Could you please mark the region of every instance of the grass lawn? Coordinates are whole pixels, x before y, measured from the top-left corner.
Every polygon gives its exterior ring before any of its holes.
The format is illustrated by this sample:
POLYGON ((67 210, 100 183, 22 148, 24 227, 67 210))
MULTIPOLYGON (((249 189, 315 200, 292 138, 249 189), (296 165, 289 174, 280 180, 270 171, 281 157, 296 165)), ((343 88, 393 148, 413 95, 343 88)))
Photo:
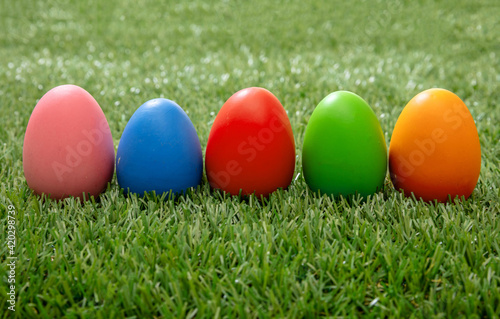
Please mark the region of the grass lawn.
POLYGON ((499 317, 500 311, 500 41, 499 4, 497 0, 390 1, 264 0, 244 1, 60 0, 36 1, 0 1, 0 239, 0 317, 83 318, 177 318, 356 317, 499 317), (211 125, 220 107, 233 93, 245 87, 262 86, 276 94, 288 112, 296 142, 297 159, 294 180, 287 190, 278 191, 262 202, 254 197, 244 200, 211 191, 207 182, 183 196, 124 197, 115 179, 98 201, 42 201, 28 189, 21 166, 24 131, 37 100, 52 87, 68 83, 80 85, 96 98, 109 121, 116 148, 128 119, 142 103, 157 96, 172 99, 187 111, 205 148, 211 125), (480 181, 469 200, 445 204, 426 203, 402 196, 386 178, 385 190, 364 200, 335 199, 310 192, 301 173, 301 150, 306 124, 316 104, 331 91, 350 90, 364 98, 376 112, 388 143, 401 108, 416 94, 431 87, 447 88, 462 98, 475 119, 483 151, 480 181), (8 309, 7 206, 15 205, 17 237, 16 298, 15 314, 8 309))

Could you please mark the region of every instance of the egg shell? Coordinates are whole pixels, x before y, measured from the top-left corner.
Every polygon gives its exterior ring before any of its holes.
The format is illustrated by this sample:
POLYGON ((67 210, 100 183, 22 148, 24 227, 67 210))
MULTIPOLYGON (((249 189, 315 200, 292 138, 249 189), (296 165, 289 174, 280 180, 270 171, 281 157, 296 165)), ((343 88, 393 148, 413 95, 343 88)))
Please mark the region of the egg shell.
POLYGON ((207 178, 212 188, 220 189, 233 195, 249 195, 253 193, 257 196, 267 196, 279 188, 287 188, 291 182, 295 166, 295 144, 292 129, 287 114, 279 100, 270 92, 263 88, 253 87, 238 91, 225 102, 216 117, 210 132, 207 144, 205 161, 207 178))
POLYGON ((201 183, 203 168, 202 151, 198 135, 190 119, 181 107, 171 100, 158 98, 146 102, 137 109, 127 124, 120 140, 117 152, 117 177, 119 185, 126 191, 142 195, 146 192, 155 191, 157 195, 167 192, 178 193, 186 191, 189 187, 195 187, 201 183))
POLYGON ((49 91, 39 100, 30 117, 26 130, 23 147, 23 166, 25 177, 29 187, 37 194, 47 194, 53 199, 60 199, 71 196, 83 198, 83 194, 97 196, 105 189, 112 178, 114 170, 114 149, 112 135, 106 117, 95 99, 86 90, 74 85, 64 85, 53 88, 49 91))
POLYGON ((326 96, 317 106, 313 112, 306 127, 303 145, 302 161, 304 178, 309 187, 314 191, 336 196, 340 195, 347 196, 358 194, 364 197, 382 189, 387 170, 387 149, 383 133, 379 122, 375 114, 368 104, 360 97, 352 92, 344 91, 337 91, 326 96))
POLYGON ((433 88, 419 93, 405 106, 396 123, 391 139, 389 153, 389 166, 392 183, 397 190, 403 190, 406 195, 414 194, 417 199, 444 202, 448 200, 448 195, 452 198, 463 196, 467 199, 472 193, 479 178, 481 163, 481 152, 479 138, 473 118, 463 101, 456 94, 444 89, 433 88))

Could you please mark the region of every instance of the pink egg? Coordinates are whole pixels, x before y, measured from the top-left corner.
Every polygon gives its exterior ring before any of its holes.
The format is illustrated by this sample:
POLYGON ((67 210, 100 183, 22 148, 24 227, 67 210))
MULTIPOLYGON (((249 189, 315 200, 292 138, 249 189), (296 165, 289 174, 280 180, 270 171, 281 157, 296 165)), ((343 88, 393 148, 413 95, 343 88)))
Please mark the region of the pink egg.
POLYGON ((113 175, 115 154, 112 136, 107 120, 102 110, 94 98, 86 90, 74 85, 62 85, 52 89, 43 96, 34 108, 28 123, 25 135, 23 149, 23 165, 25 177, 30 188, 37 194, 47 194, 53 199, 60 199, 71 196, 82 198, 91 195, 96 196, 105 190, 113 175))

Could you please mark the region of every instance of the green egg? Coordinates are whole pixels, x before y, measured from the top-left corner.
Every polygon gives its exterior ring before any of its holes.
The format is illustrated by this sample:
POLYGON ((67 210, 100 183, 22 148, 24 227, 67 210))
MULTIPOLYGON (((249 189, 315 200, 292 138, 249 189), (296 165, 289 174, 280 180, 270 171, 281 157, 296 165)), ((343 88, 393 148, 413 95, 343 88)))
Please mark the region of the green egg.
POLYGON ((367 103, 359 96, 349 91, 338 91, 328 95, 317 106, 311 116, 305 131, 302 153, 302 161, 304 178, 309 187, 314 191, 336 196, 341 195, 345 197, 357 194, 365 197, 382 189, 386 175, 387 167, 387 149, 382 129, 376 115, 367 103))

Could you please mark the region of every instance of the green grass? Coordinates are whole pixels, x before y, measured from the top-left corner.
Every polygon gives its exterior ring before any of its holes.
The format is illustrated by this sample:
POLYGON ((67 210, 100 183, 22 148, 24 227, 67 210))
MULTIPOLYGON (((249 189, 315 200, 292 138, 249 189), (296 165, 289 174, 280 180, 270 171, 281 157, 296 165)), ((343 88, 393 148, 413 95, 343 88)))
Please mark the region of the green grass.
MULTIPOLYGON (((157 317, 212 318, 358 316, 385 317, 500 317, 500 108, 500 42, 499 5, 496 0, 482 1, 252 1, 185 2, 163 1, 21 1, 0 1, 0 124, 1 220, 0 317, 138 318, 157 317), (99 201, 43 201, 29 191, 22 171, 22 145, 27 122, 36 102, 49 88, 68 83, 78 84, 94 95, 107 117, 117 147, 123 129, 136 108, 151 98, 164 97, 174 100, 188 112, 205 148, 212 120, 226 99, 239 89, 257 85, 273 91, 289 113, 299 155, 306 125, 315 105, 330 92, 345 88, 363 97, 377 113, 388 143, 398 116, 405 104, 417 93, 432 86, 450 89, 462 98, 475 118, 482 147, 482 168, 478 184, 470 200, 444 204, 430 204, 406 198, 394 190, 388 178, 384 191, 364 200, 336 199, 311 193, 301 175, 287 190, 274 192, 268 200, 244 200, 210 191, 207 181, 181 198, 122 196, 115 179, 99 201), (17 209, 16 313, 7 310, 6 210, 11 202, 17 209)), ((301 160, 298 156, 295 176, 301 172, 301 160)))

